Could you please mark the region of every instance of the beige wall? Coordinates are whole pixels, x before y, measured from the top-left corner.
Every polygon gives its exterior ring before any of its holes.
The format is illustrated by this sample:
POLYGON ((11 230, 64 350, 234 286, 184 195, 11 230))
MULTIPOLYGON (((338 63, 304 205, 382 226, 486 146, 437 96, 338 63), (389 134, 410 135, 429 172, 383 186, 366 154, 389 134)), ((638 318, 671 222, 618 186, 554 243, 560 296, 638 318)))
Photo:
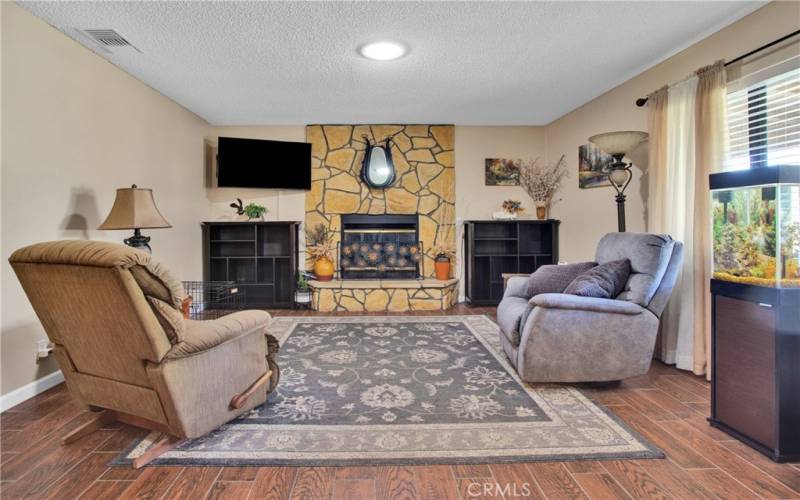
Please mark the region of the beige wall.
POLYGON ((0 336, 2 356, 2 391, 3 395, 58 369, 52 358, 38 365, 34 362, 35 342, 46 337, 6 259, 14 249, 35 242, 67 238, 87 238, 116 241, 128 236, 125 231, 96 231, 114 201, 115 189, 133 184, 153 188, 158 207, 174 228, 150 231, 154 253, 184 278, 201 278, 201 238, 198 224, 208 209, 203 195, 203 137, 208 127, 206 122, 89 51, 14 4, 2 2, 2 262, 2 328, 0 336))
POLYGON ((490 219, 493 212, 500 210, 502 202, 507 199, 516 199, 521 201, 526 209, 522 216, 535 216, 532 201, 522 188, 517 186, 485 186, 485 158, 503 158, 531 160, 537 158, 546 161, 545 127, 507 126, 457 126, 455 146, 456 154, 456 211, 459 224, 465 220, 490 219))
MULTIPOLYGON (((577 189, 577 148, 592 134, 617 130, 647 130, 647 109, 635 107, 635 100, 665 85, 681 80, 697 69, 720 59, 729 60, 800 28, 800 2, 773 2, 650 69, 550 124, 546 128, 547 156, 552 162, 562 154, 567 154, 571 177, 564 195, 569 202, 556 207, 554 215, 562 220, 561 231, 561 258, 572 261, 591 259, 596 241, 605 233, 616 230, 616 212, 613 189, 609 187, 581 190, 577 189)), ((644 231, 646 184, 642 182, 642 171, 635 169, 635 177, 628 189, 627 222, 629 231, 644 231)))

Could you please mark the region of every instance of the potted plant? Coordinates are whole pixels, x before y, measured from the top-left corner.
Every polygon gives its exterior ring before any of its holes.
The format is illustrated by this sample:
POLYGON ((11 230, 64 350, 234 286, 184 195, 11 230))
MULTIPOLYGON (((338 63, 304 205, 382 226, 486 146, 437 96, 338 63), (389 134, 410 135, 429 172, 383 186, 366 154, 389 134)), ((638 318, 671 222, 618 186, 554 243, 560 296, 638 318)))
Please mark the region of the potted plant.
POLYGON ((435 256, 434 269, 435 267, 435 275, 437 280, 445 281, 450 279, 451 260, 454 256, 455 253, 451 246, 440 244, 433 247, 433 252, 435 256))
POLYGON ((539 163, 538 159, 528 162, 521 162, 520 173, 520 184, 533 200, 536 207, 536 215, 539 220, 548 218, 548 211, 556 192, 561 188, 563 180, 568 176, 568 173, 564 156, 563 155, 555 165, 544 165, 539 163))
POLYGON ((298 275, 295 294, 295 304, 309 304, 311 301, 311 293, 306 273, 300 272, 298 275))
POLYGON ((263 220, 263 215, 267 212, 267 208, 261 205, 250 203, 243 208, 243 212, 248 218, 250 220, 258 219, 263 220))
POLYGON ((324 224, 319 224, 306 233, 306 250, 309 256, 314 259, 314 274, 317 280, 322 281, 332 281, 334 274, 334 267, 333 260, 336 248, 333 235, 324 224))

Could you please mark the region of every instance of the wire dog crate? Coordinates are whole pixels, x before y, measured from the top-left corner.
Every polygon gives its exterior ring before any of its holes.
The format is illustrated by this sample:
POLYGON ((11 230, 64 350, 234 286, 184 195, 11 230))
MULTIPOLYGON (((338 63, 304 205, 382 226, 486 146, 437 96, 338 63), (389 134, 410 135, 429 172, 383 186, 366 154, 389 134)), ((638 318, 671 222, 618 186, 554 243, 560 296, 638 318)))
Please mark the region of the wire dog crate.
POLYGON ((245 292, 235 282, 229 281, 183 281, 185 293, 192 298, 189 308, 189 319, 198 320, 215 319, 245 308, 245 292))

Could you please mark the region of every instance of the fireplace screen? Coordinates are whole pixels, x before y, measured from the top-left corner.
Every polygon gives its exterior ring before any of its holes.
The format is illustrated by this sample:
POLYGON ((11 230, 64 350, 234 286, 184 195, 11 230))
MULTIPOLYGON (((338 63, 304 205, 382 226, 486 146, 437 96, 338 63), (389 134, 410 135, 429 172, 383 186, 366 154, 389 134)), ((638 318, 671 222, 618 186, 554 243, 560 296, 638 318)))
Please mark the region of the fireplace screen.
POLYGON ((396 215, 371 216, 367 215, 349 215, 342 218, 342 234, 340 250, 340 260, 341 276, 346 279, 360 278, 367 279, 414 279, 419 277, 423 251, 422 243, 418 241, 416 216, 396 215))

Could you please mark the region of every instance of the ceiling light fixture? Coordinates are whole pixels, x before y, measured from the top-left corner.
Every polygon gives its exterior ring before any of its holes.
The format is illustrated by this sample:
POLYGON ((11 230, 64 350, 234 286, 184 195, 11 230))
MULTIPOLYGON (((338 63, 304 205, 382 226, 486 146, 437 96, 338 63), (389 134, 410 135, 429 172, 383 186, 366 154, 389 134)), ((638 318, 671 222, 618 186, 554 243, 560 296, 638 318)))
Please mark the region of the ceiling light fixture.
POLYGON ((407 50, 404 45, 394 42, 382 41, 367 44, 361 47, 359 51, 363 57, 373 60, 384 61, 396 60, 406 54, 407 50))

